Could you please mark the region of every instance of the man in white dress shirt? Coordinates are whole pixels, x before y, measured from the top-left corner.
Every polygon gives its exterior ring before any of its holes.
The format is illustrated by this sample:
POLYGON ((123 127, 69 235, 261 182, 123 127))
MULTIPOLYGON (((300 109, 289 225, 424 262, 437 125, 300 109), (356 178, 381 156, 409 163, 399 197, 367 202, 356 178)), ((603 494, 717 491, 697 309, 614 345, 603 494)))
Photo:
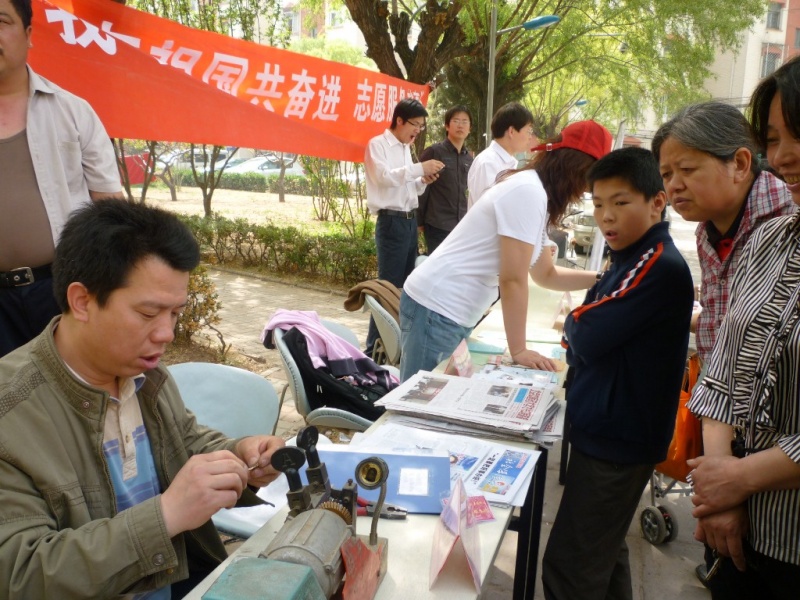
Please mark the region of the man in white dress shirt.
POLYGON ((533 114, 520 103, 512 102, 506 104, 496 111, 491 121, 492 143, 476 157, 468 173, 468 209, 472 207, 488 187, 494 184, 498 175, 507 170, 516 168, 517 164, 516 154, 526 152, 532 147, 534 138, 532 128, 533 114))
MULTIPOLYGON (((413 163, 409 146, 426 125, 427 110, 417 99, 407 98, 400 101, 395 107, 390 128, 369 141, 365 154, 367 201, 371 213, 377 215, 375 236, 376 240, 378 267, 378 278, 390 282, 398 288, 402 288, 406 278, 413 268, 418 251, 416 210, 418 206, 418 195, 424 191, 427 184, 437 180, 438 172, 445 166, 442 162, 433 159, 420 163, 413 163)), ((376 328, 371 320, 366 352, 370 356, 375 341, 378 337, 376 328)))

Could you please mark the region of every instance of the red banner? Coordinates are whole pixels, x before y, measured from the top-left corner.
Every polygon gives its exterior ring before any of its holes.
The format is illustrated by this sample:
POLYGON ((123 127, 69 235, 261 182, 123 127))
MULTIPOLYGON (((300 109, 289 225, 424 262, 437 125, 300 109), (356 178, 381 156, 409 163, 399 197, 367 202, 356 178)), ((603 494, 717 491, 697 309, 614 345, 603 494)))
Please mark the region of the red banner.
POLYGON ((343 160, 362 161, 367 141, 388 127, 394 106, 401 98, 416 97, 426 104, 429 88, 375 72, 198 30, 106 0, 34 0, 33 43, 28 62, 38 73, 91 103, 112 137, 213 144, 275 150, 343 160))

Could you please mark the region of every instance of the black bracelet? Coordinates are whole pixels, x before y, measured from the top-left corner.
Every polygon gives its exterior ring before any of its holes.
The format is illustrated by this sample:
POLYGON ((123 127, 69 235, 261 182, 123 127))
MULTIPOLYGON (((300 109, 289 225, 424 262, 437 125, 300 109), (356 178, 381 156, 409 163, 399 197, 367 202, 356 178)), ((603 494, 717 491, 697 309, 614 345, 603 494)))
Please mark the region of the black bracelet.
POLYGON ((598 282, 602 279, 605 274, 605 271, 598 271, 596 274, 596 281, 598 282))

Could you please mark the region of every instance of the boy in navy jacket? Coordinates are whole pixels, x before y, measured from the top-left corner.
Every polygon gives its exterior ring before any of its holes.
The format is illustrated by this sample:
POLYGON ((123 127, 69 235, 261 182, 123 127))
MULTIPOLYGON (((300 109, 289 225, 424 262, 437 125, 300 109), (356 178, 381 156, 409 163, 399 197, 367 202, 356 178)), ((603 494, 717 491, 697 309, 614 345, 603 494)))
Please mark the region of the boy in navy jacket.
POLYGON ((611 266, 588 292, 583 304, 567 316, 562 343, 567 349, 567 360, 573 372, 567 396, 567 410, 571 422, 570 439, 572 448, 563 495, 543 559, 543 585, 547 600, 632 599, 631 579, 625 537, 641 496, 655 465, 665 459, 672 435, 688 346, 688 334, 694 295, 690 270, 675 246, 662 216, 666 201, 658 166, 650 150, 627 148, 610 153, 593 165, 587 176, 595 205, 594 217, 611 250, 611 266))

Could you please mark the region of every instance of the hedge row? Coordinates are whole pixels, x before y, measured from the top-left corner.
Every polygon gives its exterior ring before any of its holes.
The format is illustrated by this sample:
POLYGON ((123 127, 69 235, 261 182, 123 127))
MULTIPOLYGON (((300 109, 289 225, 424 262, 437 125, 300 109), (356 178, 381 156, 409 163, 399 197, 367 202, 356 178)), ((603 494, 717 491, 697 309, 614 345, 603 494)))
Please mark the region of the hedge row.
MULTIPOLYGON (((228 173, 224 172, 217 186, 218 189, 241 190, 241 191, 278 193, 278 175, 272 175, 266 176, 259 173, 228 173)), ((284 179, 284 192, 288 194, 311 196, 312 192, 311 182, 308 178, 297 175, 285 174, 284 179)), ((174 178, 182 184, 192 186, 196 184, 191 170, 181 169, 174 169, 173 174, 174 178)))
POLYGON ((208 218, 193 216, 181 216, 193 232, 204 253, 210 255, 216 264, 259 268, 266 272, 323 278, 348 286, 377 276, 377 259, 374 239, 356 239, 339 233, 311 234, 292 226, 258 225, 243 219, 232 220, 219 215, 208 218))

